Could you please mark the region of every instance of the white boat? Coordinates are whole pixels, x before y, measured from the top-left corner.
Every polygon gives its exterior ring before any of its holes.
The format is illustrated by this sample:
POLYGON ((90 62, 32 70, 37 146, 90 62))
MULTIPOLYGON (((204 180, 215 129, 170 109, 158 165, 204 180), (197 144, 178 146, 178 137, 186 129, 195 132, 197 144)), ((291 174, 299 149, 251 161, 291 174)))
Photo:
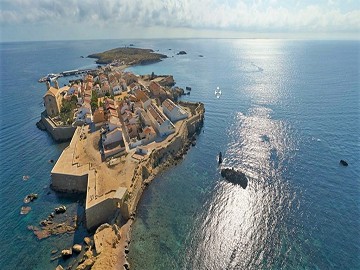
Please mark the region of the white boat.
POLYGON ((219 87, 217 87, 217 89, 215 91, 215 95, 217 98, 221 98, 220 97, 222 93, 219 87))

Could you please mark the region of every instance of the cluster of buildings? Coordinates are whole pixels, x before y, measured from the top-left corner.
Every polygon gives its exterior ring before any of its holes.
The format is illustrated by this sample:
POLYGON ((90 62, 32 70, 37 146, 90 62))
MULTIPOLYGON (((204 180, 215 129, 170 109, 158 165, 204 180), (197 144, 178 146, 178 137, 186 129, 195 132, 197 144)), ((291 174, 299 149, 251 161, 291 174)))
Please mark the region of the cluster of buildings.
POLYGON ((189 115, 187 111, 167 98, 160 107, 156 104, 155 100, 150 98, 144 90, 137 89, 131 92, 127 97, 120 101, 115 101, 109 98, 105 99, 104 105, 105 107, 105 124, 102 129, 103 154, 105 158, 115 155, 121 155, 130 149, 137 148, 140 153, 145 150, 141 147, 150 143, 158 139, 162 139, 176 131, 174 123, 179 120, 186 119, 189 115), (116 135, 116 142, 113 141, 116 135))
POLYGON ((177 131, 174 124, 178 121, 189 117, 188 111, 173 102, 169 97, 165 88, 156 81, 152 80, 148 83, 140 82, 139 77, 129 72, 124 72, 117 70, 113 70, 110 67, 100 70, 96 76, 87 74, 82 81, 62 88, 58 87, 57 82, 55 82, 55 87, 51 87, 48 81, 48 90, 44 96, 44 103, 48 116, 53 117, 59 114, 62 104, 64 100, 72 100, 76 96, 77 103, 77 107, 74 112, 73 125, 76 126, 90 124, 101 126, 101 142, 102 146, 101 153, 105 159, 114 155, 119 156, 134 148, 144 150, 140 147, 155 141, 157 138, 161 139, 177 131), (94 99, 94 95, 97 104, 93 105, 94 99))

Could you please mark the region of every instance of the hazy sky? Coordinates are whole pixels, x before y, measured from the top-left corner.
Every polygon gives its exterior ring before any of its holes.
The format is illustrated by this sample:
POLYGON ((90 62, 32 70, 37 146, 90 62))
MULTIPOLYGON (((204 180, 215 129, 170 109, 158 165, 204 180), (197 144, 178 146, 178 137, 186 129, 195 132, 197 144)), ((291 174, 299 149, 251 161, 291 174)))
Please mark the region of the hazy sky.
POLYGON ((178 37, 248 37, 333 38, 360 38, 360 0, 330 0, 308 1, 289 0, 285 1, 275 0, 98 0, 0 0, 1 41, 84 39, 151 38, 178 37))

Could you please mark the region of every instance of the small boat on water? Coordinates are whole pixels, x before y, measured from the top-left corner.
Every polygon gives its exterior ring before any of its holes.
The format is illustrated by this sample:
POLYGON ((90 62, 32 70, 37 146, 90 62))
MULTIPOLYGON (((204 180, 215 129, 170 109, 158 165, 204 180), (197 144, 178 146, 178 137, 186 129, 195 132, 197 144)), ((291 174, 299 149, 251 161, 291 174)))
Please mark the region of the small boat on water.
POLYGON ((215 91, 215 95, 217 98, 221 98, 220 97, 222 93, 219 87, 217 87, 217 89, 215 91))

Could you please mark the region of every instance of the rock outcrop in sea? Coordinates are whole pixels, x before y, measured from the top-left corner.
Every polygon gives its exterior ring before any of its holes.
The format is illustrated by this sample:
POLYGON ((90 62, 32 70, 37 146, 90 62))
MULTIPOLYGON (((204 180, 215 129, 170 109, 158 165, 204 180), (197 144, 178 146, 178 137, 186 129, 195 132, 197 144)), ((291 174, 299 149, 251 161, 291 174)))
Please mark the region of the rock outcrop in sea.
POLYGON ((221 176, 231 183, 240 185, 241 187, 245 189, 247 187, 248 181, 247 177, 246 176, 243 172, 236 170, 233 168, 222 168, 221 171, 221 176))

